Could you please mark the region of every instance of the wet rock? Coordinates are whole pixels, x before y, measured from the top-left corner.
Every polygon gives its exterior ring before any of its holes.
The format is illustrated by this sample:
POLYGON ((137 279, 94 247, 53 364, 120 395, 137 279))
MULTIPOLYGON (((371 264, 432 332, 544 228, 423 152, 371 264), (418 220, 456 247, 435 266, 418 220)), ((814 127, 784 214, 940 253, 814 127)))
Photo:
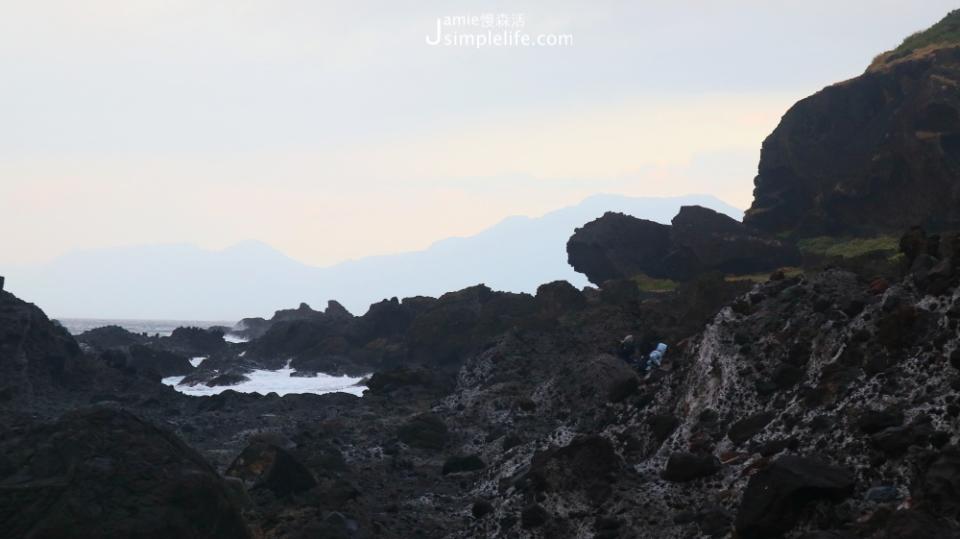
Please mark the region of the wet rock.
POLYGON ((236 372, 228 372, 221 374, 215 375, 205 382, 205 385, 210 387, 231 386, 238 385, 250 381, 250 378, 244 374, 236 372))
POLYGON ((848 471, 812 458, 787 455, 779 458, 750 478, 737 513, 735 524, 738 536, 744 539, 755 539, 777 537, 791 529, 797 521, 804 506, 816 500, 840 500, 850 495, 854 486, 854 476, 848 471))

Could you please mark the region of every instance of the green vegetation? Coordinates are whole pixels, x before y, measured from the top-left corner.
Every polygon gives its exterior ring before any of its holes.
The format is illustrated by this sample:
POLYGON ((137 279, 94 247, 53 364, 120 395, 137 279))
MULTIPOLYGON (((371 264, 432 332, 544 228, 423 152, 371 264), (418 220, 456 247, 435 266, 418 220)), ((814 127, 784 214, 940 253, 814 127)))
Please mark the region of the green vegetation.
POLYGON ((633 281, 636 282, 638 288, 643 292, 651 292, 660 293, 673 291, 678 287, 678 283, 672 280, 666 279, 661 279, 653 278, 644 274, 638 274, 633 277, 633 281))
MULTIPOLYGON (((740 275, 729 275, 724 278, 728 282, 749 281, 757 283, 767 282, 769 279, 772 272, 763 273, 740 275)), ((785 277, 793 277, 803 273, 802 269, 794 267, 779 268, 784 274, 785 277)))
POLYGON ((830 237, 825 236, 805 239, 798 241, 798 247, 805 253, 834 257, 852 258, 875 252, 885 252, 896 253, 900 247, 898 238, 891 236, 880 236, 869 238, 830 237))
POLYGON ((915 33, 905 39, 892 53, 898 57, 904 56, 916 50, 932 45, 960 43, 960 10, 954 10, 933 26, 926 30, 915 33))

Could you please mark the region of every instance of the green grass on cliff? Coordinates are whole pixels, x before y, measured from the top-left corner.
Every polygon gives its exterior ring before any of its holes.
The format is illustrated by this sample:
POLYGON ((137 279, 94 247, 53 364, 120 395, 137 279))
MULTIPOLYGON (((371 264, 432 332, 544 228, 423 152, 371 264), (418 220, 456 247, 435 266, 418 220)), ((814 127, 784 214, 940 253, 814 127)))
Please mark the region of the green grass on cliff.
MULTIPOLYGON (((767 282, 773 272, 762 272, 762 273, 739 275, 729 275, 724 278, 728 282, 748 281, 758 283, 767 282)), ((780 269, 784 274, 785 277, 793 277, 804 273, 801 268, 793 267, 785 267, 780 269)))
POLYGON ((661 293, 674 291, 678 287, 678 283, 675 281, 667 279, 659 279, 651 277, 641 273, 636 275, 632 278, 636 283, 638 288, 643 292, 652 292, 661 293))
POLYGON ((905 39, 892 53, 897 56, 904 56, 916 50, 932 45, 960 43, 960 10, 954 10, 948 14, 940 21, 928 29, 913 34, 905 39))
POLYGON ((869 238, 859 238, 829 237, 825 236, 800 240, 798 246, 802 252, 813 254, 834 257, 852 258, 874 252, 885 252, 896 253, 899 248, 899 239, 892 236, 880 236, 869 238))

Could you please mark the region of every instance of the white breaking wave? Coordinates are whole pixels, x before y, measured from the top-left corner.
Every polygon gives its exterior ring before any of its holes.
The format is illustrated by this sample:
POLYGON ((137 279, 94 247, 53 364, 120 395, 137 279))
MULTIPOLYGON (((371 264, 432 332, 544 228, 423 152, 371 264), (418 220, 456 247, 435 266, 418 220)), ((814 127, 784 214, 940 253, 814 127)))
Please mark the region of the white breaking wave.
POLYGON ((230 333, 228 333, 223 336, 224 341, 236 344, 245 343, 249 341, 249 339, 242 336, 230 333))
POLYGON ((194 357, 189 360, 190 364, 194 367, 198 367, 207 357, 205 356, 201 356, 197 357, 194 357))
POLYGON ((333 376, 322 374, 312 377, 294 377, 289 375, 295 370, 288 367, 277 371, 261 370, 256 370, 246 375, 250 380, 237 385, 209 387, 202 384, 194 386, 178 385, 186 377, 182 376, 167 377, 162 380, 164 384, 172 386, 179 392, 193 396, 208 396, 218 394, 228 389, 246 393, 259 393, 264 395, 274 392, 281 396, 288 394, 306 393, 321 394, 340 392, 361 396, 366 387, 358 384, 364 378, 356 378, 345 376, 333 376))

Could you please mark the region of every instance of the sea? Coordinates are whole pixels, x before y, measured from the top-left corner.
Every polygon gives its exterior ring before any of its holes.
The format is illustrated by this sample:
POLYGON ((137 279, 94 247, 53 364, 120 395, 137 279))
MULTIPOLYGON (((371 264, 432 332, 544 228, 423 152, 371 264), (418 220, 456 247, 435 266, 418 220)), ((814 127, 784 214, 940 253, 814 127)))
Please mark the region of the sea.
MULTIPOLYGON (((336 392, 343 392, 361 396, 366 388, 363 384, 364 377, 333 376, 322 374, 312 377, 296 377, 290 375, 295 371, 288 366, 277 371, 255 370, 248 374, 249 381, 233 386, 208 387, 204 385, 192 386, 179 385, 184 376, 176 376, 163 379, 163 383, 171 386, 183 393, 195 396, 205 396, 217 394, 228 389, 240 392, 267 394, 273 392, 282 395, 298 393, 322 394, 336 392)), ((133 333, 164 336, 170 336, 175 328, 182 327, 197 327, 205 329, 216 326, 231 328, 236 322, 228 321, 165 320, 123 319, 91 319, 61 318, 56 320, 75 336, 89 330, 110 325, 119 326, 133 333)), ((241 337, 227 333, 225 340, 236 343, 245 342, 241 337)), ((198 357, 189 359, 196 368, 206 357, 198 357)))
POLYGON ((145 333, 149 335, 170 336, 175 328, 182 327, 198 327, 204 329, 216 326, 233 327, 236 322, 230 321, 167 320, 125 319, 100 319, 78 318, 60 318, 56 320, 72 334, 77 335, 92 329, 112 325, 121 327, 131 332, 139 334, 145 333))

